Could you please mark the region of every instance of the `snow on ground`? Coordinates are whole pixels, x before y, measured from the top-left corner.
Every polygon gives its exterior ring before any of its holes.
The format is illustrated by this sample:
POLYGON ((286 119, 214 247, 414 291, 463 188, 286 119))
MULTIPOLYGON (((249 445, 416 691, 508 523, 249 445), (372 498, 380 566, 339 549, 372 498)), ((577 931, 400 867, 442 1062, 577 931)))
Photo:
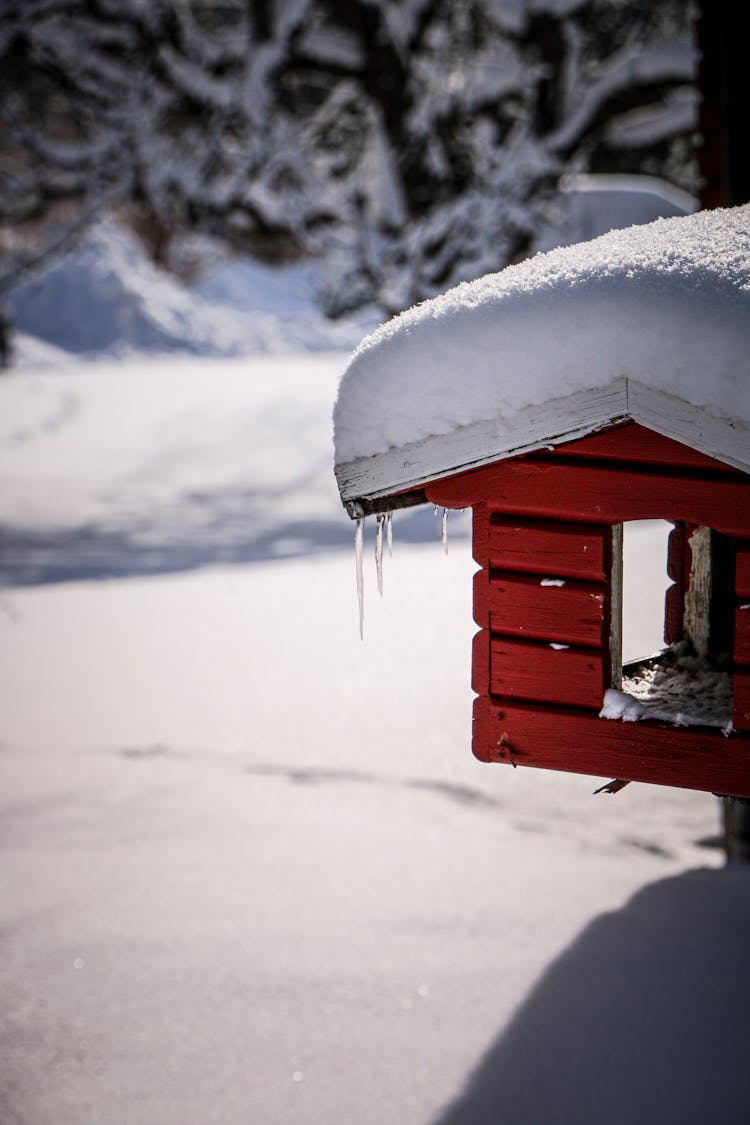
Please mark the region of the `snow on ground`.
POLYGON ((0 569, 17 581, 183 568, 200 561, 234 561, 307 552, 352 540, 331 479, 330 405, 342 361, 341 356, 303 356, 292 362, 273 355, 230 360, 135 359, 67 370, 30 372, 12 376, 4 384, 6 406, 0 424, 4 442, 1 467, 7 486, 0 501, 0 517, 9 529, 0 569))
POLYGON ((366 325, 378 323, 371 311, 335 322, 325 319, 315 302, 313 269, 307 264, 270 267, 251 259, 222 259, 204 249, 206 260, 189 288, 151 263, 135 236, 109 217, 91 228, 75 248, 17 283, 8 296, 8 309, 18 337, 15 349, 23 365, 44 361, 39 342, 67 354, 92 356, 174 352, 219 356, 351 348, 360 339, 366 325))
MULTIPOLYGON (((449 516, 447 558, 440 547, 440 522, 428 507, 394 514, 394 557, 385 559, 385 596, 377 597, 371 523, 366 527, 365 642, 358 640, 352 525, 340 506, 333 474, 330 412, 345 359, 338 339, 307 321, 307 285, 298 273, 265 275, 238 262, 207 275, 191 295, 164 282, 115 234, 43 293, 28 294, 27 314, 47 336, 21 338, 21 368, 0 381, 0 849, 0 1121, 9 1125, 267 1125, 553 1123, 744 1122, 745 964, 750 925, 747 871, 720 866, 717 802, 711 796, 635 785, 616 797, 592 797, 598 779, 481 766, 470 756, 471 563, 468 516, 449 516)), ((663 580, 664 532, 656 524, 628 525, 626 571, 630 652, 653 652, 663 580), (633 580, 648 570, 651 602, 633 580)))
POLYGON ((492 419, 497 421, 499 451, 508 422, 526 408, 607 387, 622 378, 632 379, 734 422, 750 423, 750 396, 747 392, 747 357, 750 346, 750 206, 679 217, 611 232, 590 242, 556 249, 455 288, 398 316, 364 340, 354 355, 341 384, 335 410, 336 462, 343 464, 492 419))
POLYGON ((616 797, 591 797, 595 779, 482 766, 470 757, 471 563, 464 522, 450 522, 447 558, 432 510, 395 514, 393 559, 386 558, 384 598, 376 594, 371 526, 367 530, 365 643, 358 639, 351 523, 340 508, 331 471, 330 415, 341 355, 88 363, 15 374, 0 381, 2 508, 0 807, 3 822, 0 1120, 27 1125, 202 1125, 208 1123, 428 1125, 445 1109, 447 1122, 701 1122, 746 1120, 735 1046, 745 1044, 748 873, 719 867, 717 802, 710 796, 634 785, 616 797))
MULTIPOLYGON (((109 361, 59 369, 28 369, 4 379, 0 421, 0 470, 5 486, 0 497, 0 519, 6 530, 0 553, 0 581, 19 583, 180 570, 209 562, 239 562, 299 555, 351 544, 354 530, 342 510, 332 473, 331 406, 345 357, 329 353, 201 360, 190 357, 109 361)), ((432 513, 425 510, 406 515, 398 528, 402 539, 423 540, 434 535, 432 513)), ((456 517, 451 534, 466 533, 468 524, 456 517)))

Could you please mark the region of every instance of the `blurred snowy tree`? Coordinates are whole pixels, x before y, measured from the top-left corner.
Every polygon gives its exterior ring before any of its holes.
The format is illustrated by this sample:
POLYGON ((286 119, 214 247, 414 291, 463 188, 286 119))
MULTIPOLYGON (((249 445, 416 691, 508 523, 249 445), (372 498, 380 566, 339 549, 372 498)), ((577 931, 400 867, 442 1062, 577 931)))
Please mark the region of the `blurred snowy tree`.
POLYGON ((171 238, 187 229, 225 239, 232 248, 275 261, 311 255, 320 260, 323 304, 332 315, 372 299, 390 311, 526 255, 555 220, 555 186, 568 171, 650 172, 692 190, 692 134, 696 125, 690 4, 677 0, 199 0, 6 0, 0 16, 0 238, 6 284, 17 271, 84 225, 98 209, 117 207, 147 240, 155 257, 168 260, 171 238))

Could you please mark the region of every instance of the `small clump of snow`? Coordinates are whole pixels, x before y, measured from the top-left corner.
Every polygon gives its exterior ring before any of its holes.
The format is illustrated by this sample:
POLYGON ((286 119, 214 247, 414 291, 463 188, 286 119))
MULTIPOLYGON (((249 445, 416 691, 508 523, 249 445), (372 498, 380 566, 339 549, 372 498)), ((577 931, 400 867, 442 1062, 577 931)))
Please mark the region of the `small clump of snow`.
POLYGON ((627 693, 616 689, 609 689, 605 692, 602 709, 599 714, 600 718, 633 722, 650 717, 648 710, 634 698, 627 693))
POLYGON ((359 345, 341 382, 334 414, 336 462, 342 464, 492 419, 498 426, 524 409, 555 399, 608 386, 616 379, 629 378, 744 425, 750 422, 748 363, 750 352, 750 204, 738 208, 698 213, 614 231, 586 243, 559 248, 458 287, 414 307, 379 328, 359 345))

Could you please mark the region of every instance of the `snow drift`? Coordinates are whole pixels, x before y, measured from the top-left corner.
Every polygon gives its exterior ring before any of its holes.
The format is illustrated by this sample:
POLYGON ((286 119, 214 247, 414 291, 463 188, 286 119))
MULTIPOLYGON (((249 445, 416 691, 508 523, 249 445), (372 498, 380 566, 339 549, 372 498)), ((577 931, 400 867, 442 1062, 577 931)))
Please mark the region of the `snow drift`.
MULTIPOLYGON (((36 360, 40 349, 25 336, 72 354, 94 356, 177 352, 203 356, 222 356, 352 348, 368 325, 367 312, 355 320, 329 321, 316 305, 314 278, 309 264, 271 267, 247 258, 225 259, 205 269, 192 286, 184 286, 178 279, 152 264, 135 236, 110 218, 94 226, 76 247, 9 291, 8 305, 14 325, 21 335, 20 358, 36 360)), ((60 361, 59 352, 49 359, 60 361)), ((377 323, 370 314, 369 325, 377 323)))

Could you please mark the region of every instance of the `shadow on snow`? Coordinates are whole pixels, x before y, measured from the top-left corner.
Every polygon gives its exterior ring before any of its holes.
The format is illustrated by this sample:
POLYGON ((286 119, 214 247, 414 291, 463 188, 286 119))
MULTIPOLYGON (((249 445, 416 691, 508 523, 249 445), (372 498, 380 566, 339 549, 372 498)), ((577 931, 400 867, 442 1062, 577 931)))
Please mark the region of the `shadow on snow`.
MULTIPOLYGON (((170 515, 148 521, 141 520, 122 528, 93 523, 65 529, 33 529, 11 525, 0 526, 0 586, 13 587, 86 580, 103 580, 181 572, 214 565, 239 565, 308 556, 325 552, 352 549, 355 526, 342 511, 341 519, 303 519, 264 526, 250 511, 235 510, 230 513, 212 512, 210 519, 199 519, 194 527, 170 515)), ((395 544, 439 541, 440 529, 430 506, 397 513, 394 523, 395 544)), ((467 524, 463 523, 454 528, 455 538, 465 537, 467 524)))
MULTIPOLYGON (((593 920, 547 970, 483 1058, 461 1094, 434 1125, 631 1125, 704 1124, 743 1125, 748 1121, 747 1054, 750 1041, 750 976, 746 959, 750 936, 750 871, 732 866, 720 871, 697 870, 655 883, 638 892, 623 908, 593 920)), ((498 934, 498 956, 502 955, 503 934, 498 934)))

